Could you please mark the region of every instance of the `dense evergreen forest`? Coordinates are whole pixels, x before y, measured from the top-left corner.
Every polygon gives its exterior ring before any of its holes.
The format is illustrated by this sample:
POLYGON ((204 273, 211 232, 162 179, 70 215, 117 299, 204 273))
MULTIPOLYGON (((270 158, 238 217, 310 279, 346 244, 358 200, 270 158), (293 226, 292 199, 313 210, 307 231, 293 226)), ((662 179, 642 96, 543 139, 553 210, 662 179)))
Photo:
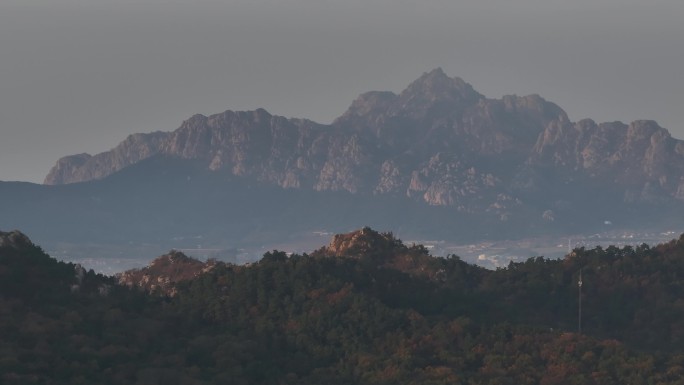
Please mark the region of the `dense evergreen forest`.
POLYGON ((308 255, 290 255, 277 251, 266 253, 260 262, 245 267, 215 262, 207 272, 176 284, 173 296, 119 285, 116 280, 53 259, 19 233, 4 233, 0 253, 0 384, 528 384, 684 384, 684 237, 655 247, 578 249, 560 261, 537 257, 493 271, 465 263, 456 256, 433 257, 420 245, 406 246, 390 234, 367 229, 335 238, 332 244, 308 255), (578 277, 582 269, 582 333, 578 333, 578 277))

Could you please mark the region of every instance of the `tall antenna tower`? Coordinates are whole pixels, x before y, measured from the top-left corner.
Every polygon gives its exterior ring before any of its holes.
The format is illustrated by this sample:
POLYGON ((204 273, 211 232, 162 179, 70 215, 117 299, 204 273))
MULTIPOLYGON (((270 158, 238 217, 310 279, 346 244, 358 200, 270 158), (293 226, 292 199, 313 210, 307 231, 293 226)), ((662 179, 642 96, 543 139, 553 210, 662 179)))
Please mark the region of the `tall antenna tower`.
POLYGON ((578 301, 579 305, 578 310, 578 333, 581 334, 582 330, 582 283, 583 285, 582 276, 582 268, 580 268, 580 270, 578 282, 578 301))

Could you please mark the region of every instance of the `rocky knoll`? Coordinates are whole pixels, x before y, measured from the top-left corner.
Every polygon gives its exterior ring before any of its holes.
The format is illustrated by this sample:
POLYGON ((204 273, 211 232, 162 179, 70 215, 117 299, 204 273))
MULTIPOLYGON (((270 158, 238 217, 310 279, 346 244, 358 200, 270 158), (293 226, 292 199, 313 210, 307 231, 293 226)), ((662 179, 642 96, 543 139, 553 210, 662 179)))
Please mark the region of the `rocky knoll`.
POLYGON ((216 265, 216 261, 210 260, 205 262, 189 257, 182 253, 177 251, 172 251, 155 259, 147 266, 141 269, 135 269, 126 271, 117 275, 117 279, 119 284, 130 287, 137 287, 145 291, 158 294, 172 296, 176 294, 176 284, 180 282, 189 280, 209 271, 216 265))
POLYGON ((418 276, 434 280, 442 280, 444 276, 444 270, 430 255, 427 249, 421 245, 406 246, 391 233, 382 233, 365 226, 364 228, 347 233, 334 235, 329 244, 313 252, 312 257, 340 257, 371 260, 374 265, 378 267, 397 270, 413 276, 418 276))
POLYGON ((395 254, 407 252, 408 248, 399 240, 394 237, 391 233, 380 233, 368 227, 348 233, 334 235, 328 245, 316 251, 315 255, 322 255, 331 257, 336 256, 343 256, 355 258, 360 258, 368 255, 374 251, 380 251, 384 253, 395 254))
POLYGON ((346 191, 356 194, 401 196, 436 206, 448 206, 465 213, 488 213, 502 220, 530 205, 547 220, 553 220, 555 211, 567 206, 567 197, 557 197, 558 193, 574 196, 589 194, 598 187, 609 192, 611 202, 670 203, 684 200, 684 142, 672 138, 667 130, 650 121, 596 123, 588 119, 573 123, 560 107, 536 95, 486 98, 461 79, 448 77, 440 68, 420 77, 399 94, 388 92, 369 92, 356 99, 345 113, 328 126, 310 121, 273 116, 263 109, 246 112, 229 111, 211 116, 194 115, 174 131, 132 135, 112 150, 93 156, 83 154, 60 158, 45 180, 45 184, 65 184, 102 178, 157 154, 202 161, 208 170, 221 170, 284 188, 323 191, 346 191))
MULTIPOLYGON (((373 267, 398 270, 408 274, 438 280, 443 278, 443 272, 425 247, 421 245, 406 246, 391 233, 379 232, 368 227, 349 232, 334 235, 328 245, 312 252, 311 256, 315 258, 346 258, 372 260, 373 267)), ((179 251, 172 251, 156 258, 144 268, 127 270, 116 275, 118 284, 131 288, 136 287, 146 292, 173 297, 178 293, 177 283, 192 280, 219 267, 227 267, 225 263, 210 259, 205 262, 187 256, 179 251)), ((252 264, 244 265, 228 265, 231 270, 237 271, 251 268, 252 264)))
POLYGON ((20 249, 28 247, 35 247, 29 238, 24 234, 17 230, 8 232, 4 232, 0 231, 0 249, 20 249))

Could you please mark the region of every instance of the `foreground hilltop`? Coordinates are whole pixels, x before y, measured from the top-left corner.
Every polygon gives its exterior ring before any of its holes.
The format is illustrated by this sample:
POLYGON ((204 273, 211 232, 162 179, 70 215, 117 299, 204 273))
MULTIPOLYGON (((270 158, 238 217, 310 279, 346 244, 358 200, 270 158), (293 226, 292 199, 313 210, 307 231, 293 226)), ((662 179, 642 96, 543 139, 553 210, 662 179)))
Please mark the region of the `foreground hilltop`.
POLYGON ((679 280, 684 272, 684 237, 656 247, 578 249, 560 261, 538 257, 494 271, 468 265, 455 256, 435 258, 419 245, 404 245, 392 235, 367 228, 334 237, 330 244, 309 255, 288 255, 278 251, 266 253, 260 262, 247 266, 194 261, 175 251, 161 257, 124 283, 52 259, 20 233, 0 233, 0 327, 4 334, 0 355, 0 379, 3 384, 170 383, 184 384, 255 383, 304 384, 540 384, 681 383, 683 360, 684 313, 681 304, 684 289, 679 280), (577 333, 577 280, 580 267, 584 276, 582 334, 577 333), (158 280, 172 285, 175 292, 167 294, 143 283, 158 280))
POLYGON ((282 188, 323 192, 346 191, 363 198, 370 195, 397 196, 431 205, 451 207, 458 212, 488 215, 503 221, 529 211, 550 221, 562 218, 567 207, 584 203, 594 206, 647 203, 652 204, 681 203, 684 199, 684 142, 672 138, 668 131, 652 121, 596 123, 588 119, 572 122, 561 108, 537 95, 521 96, 510 95, 499 99, 486 98, 462 79, 449 77, 439 68, 421 76, 400 93, 370 92, 359 96, 344 114, 327 126, 307 120, 273 116, 263 109, 241 112, 228 111, 210 116, 194 115, 174 131, 132 135, 112 150, 96 155, 79 154, 60 159, 47 176, 44 183, 54 185, 101 179, 150 157, 161 155, 199 161, 204 169, 224 172, 282 188))

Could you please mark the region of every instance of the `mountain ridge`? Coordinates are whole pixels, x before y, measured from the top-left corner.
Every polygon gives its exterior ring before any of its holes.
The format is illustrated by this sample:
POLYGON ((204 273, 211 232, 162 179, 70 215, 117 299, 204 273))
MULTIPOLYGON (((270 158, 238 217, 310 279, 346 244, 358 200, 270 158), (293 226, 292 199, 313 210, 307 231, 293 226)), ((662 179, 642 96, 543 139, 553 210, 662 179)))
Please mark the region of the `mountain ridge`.
POLYGON ((159 154, 202 161, 210 171, 226 170, 234 175, 245 176, 283 188, 322 191, 346 191, 356 194, 397 194, 433 205, 454 207, 459 211, 499 211, 503 218, 516 208, 509 204, 523 199, 516 186, 546 184, 545 178, 534 178, 540 171, 552 169, 566 184, 577 180, 602 178, 621 187, 620 201, 684 201, 684 142, 671 137, 668 131, 651 121, 596 123, 588 119, 572 122, 560 107, 536 95, 520 96, 511 95, 489 100, 460 78, 450 78, 439 68, 422 75, 399 94, 374 91, 360 95, 344 113, 328 126, 303 119, 290 119, 272 115, 265 110, 225 112, 208 116, 194 115, 174 131, 131 135, 112 150, 95 155, 80 154, 61 158, 46 177, 45 184, 65 184, 100 179, 149 157, 159 154))
POLYGON ((572 122, 562 108, 538 95, 487 98, 462 79, 449 77, 439 68, 422 75, 399 93, 376 91, 361 94, 338 119, 326 125, 307 120, 275 116, 263 109, 192 116, 174 131, 131 135, 114 149, 97 155, 76 155, 59 160, 46 179, 47 185, 25 186, 0 182, 0 194, 8 203, 0 225, 23 227, 54 242, 96 240, 106 244, 154 239, 165 245, 161 249, 196 247, 190 239, 202 235, 206 244, 237 249, 266 240, 276 242, 321 230, 339 232, 366 225, 383 228, 394 227, 414 239, 443 239, 461 242, 513 239, 550 235, 592 234, 607 231, 666 232, 684 227, 684 143, 653 121, 595 123, 591 118, 572 122), (69 217, 71 226, 49 226, 63 221, 69 217), (181 247, 173 240, 181 238, 186 241, 181 247))

